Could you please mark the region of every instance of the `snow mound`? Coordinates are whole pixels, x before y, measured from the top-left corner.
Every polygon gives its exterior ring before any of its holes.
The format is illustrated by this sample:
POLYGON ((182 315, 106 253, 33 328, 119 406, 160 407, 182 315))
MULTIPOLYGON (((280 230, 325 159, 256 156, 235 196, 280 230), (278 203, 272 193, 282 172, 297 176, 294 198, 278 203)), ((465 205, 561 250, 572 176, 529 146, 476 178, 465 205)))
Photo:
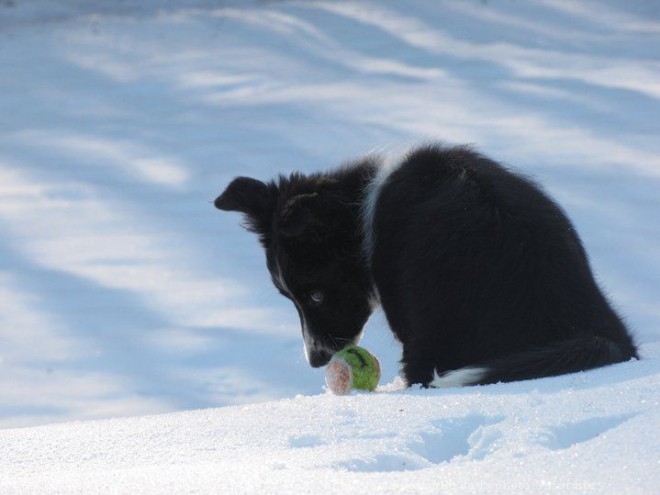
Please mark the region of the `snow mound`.
POLYGON ((660 441, 659 404, 660 367, 657 358, 551 379, 450 390, 391 390, 340 397, 327 394, 248 405, 151 416, 73 423, 0 431, 0 493, 349 493, 355 494, 392 493, 653 493, 657 488, 660 441))

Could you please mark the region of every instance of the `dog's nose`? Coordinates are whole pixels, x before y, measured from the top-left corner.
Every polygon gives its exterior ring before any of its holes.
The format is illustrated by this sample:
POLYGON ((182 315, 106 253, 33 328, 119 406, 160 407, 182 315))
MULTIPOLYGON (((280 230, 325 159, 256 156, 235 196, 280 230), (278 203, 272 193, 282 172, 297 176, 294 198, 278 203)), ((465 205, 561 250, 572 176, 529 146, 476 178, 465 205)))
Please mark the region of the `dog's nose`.
POLYGON ((325 350, 322 349, 318 350, 312 350, 309 354, 309 363, 312 367, 316 368, 324 366, 331 360, 332 354, 325 350))

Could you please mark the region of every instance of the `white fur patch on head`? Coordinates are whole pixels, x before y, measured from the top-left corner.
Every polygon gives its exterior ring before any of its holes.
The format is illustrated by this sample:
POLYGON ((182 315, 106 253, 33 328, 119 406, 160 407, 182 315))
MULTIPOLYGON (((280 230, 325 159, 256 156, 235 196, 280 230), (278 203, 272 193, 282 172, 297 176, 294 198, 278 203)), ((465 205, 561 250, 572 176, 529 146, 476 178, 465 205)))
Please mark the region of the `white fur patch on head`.
POLYGON ((304 351, 306 360, 310 365, 310 355, 313 345, 313 340, 309 334, 306 322, 303 316, 302 326, 302 330, 304 346, 304 351))
MULTIPOLYGON (((310 364, 310 356, 311 350, 313 346, 313 340, 309 334, 308 328, 303 314, 302 322, 303 348, 306 361, 310 364)), ((287 285, 283 275, 281 267, 279 261, 276 260, 276 264, 277 272, 276 277, 279 284, 282 290, 286 291, 293 299, 293 296, 287 285)))
POLYGON ((466 367, 439 375, 435 371, 433 380, 430 384, 431 387, 438 388, 450 388, 476 384, 486 375, 489 370, 486 368, 466 367))
POLYGON ((405 162, 405 153, 397 153, 385 157, 382 162, 375 176, 366 188, 365 197, 362 204, 362 209, 361 213, 364 238, 363 252, 367 260, 371 259, 374 245, 373 224, 376 209, 376 205, 382 188, 385 184, 392 173, 398 169, 405 162))
POLYGON ((277 280, 283 290, 291 295, 291 292, 288 287, 284 278, 283 274, 279 260, 276 259, 275 264, 276 262, 277 274, 277 280))
POLYGON ((309 365, 310 361, 309 352, 307 347, 306 342, 304 342, 303 347, 304 355, 307 362, 309 365))

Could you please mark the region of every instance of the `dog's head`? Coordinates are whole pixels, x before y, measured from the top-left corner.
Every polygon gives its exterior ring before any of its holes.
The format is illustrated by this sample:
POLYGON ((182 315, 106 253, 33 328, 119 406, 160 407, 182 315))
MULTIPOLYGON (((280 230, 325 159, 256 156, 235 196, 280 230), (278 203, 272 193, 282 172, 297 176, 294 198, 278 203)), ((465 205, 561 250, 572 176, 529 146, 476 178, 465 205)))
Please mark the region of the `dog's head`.
POLYGON ((280 293, 294 303, 300 317, 306 357, 312 367, 324 366, 335 352, 349 344, 358 342, 363 328, 372 310, 371 303, 372 289, 367 269, 362 256, 360 224, 355 188, 323 176, 306 177, 298 174, 268 183, 245 177, 236 178, 215 201, 216 208, 244 213, 246 228, 257 234, 266 252, 267 265, 273 282, 280 293))

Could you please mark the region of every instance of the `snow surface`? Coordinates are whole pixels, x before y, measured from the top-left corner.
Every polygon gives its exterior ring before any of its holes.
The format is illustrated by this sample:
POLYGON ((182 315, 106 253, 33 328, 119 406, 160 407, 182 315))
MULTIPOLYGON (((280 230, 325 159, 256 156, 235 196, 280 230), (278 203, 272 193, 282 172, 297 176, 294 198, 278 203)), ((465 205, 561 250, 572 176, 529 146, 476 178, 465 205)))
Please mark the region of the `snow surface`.
POLYGON ((0 428, 0 493, 220 492, 495 493, 655 493, 660 485, 660 227, 660 6, 644 0, 332 1, 0 0, 0 277, 0 428), (371 150, 395 151, 420 140, 439 138, 453 143, 474 143, 482 151, 537 178, 564 207, 581 233, 599 280, 635 332, 644 359, 586 373, 520 383, 438 391, 400 390, 396 380, 400 350, 379 313, 367 325, 363 344, 381 358, 386 386, 377 393, 338 398, 323 393, 323 373, 306 366, 296 313, 273 289, 255 236, 240 230, 238 215, 217 213, 211 203, 233 176, 244 174, 267 180, 279 172, 319 170, 371 150))
POLYGON ((0 492, 5 493, 348 493, 363 494, 384 493, 617 493, 657 494, 660 438, 657 362, 642 361, 573 376, 448 391, 390 390, 372 394, 302 396, 273 402, 152 416, 68 423, 41 427, 0 430, 0 492))

